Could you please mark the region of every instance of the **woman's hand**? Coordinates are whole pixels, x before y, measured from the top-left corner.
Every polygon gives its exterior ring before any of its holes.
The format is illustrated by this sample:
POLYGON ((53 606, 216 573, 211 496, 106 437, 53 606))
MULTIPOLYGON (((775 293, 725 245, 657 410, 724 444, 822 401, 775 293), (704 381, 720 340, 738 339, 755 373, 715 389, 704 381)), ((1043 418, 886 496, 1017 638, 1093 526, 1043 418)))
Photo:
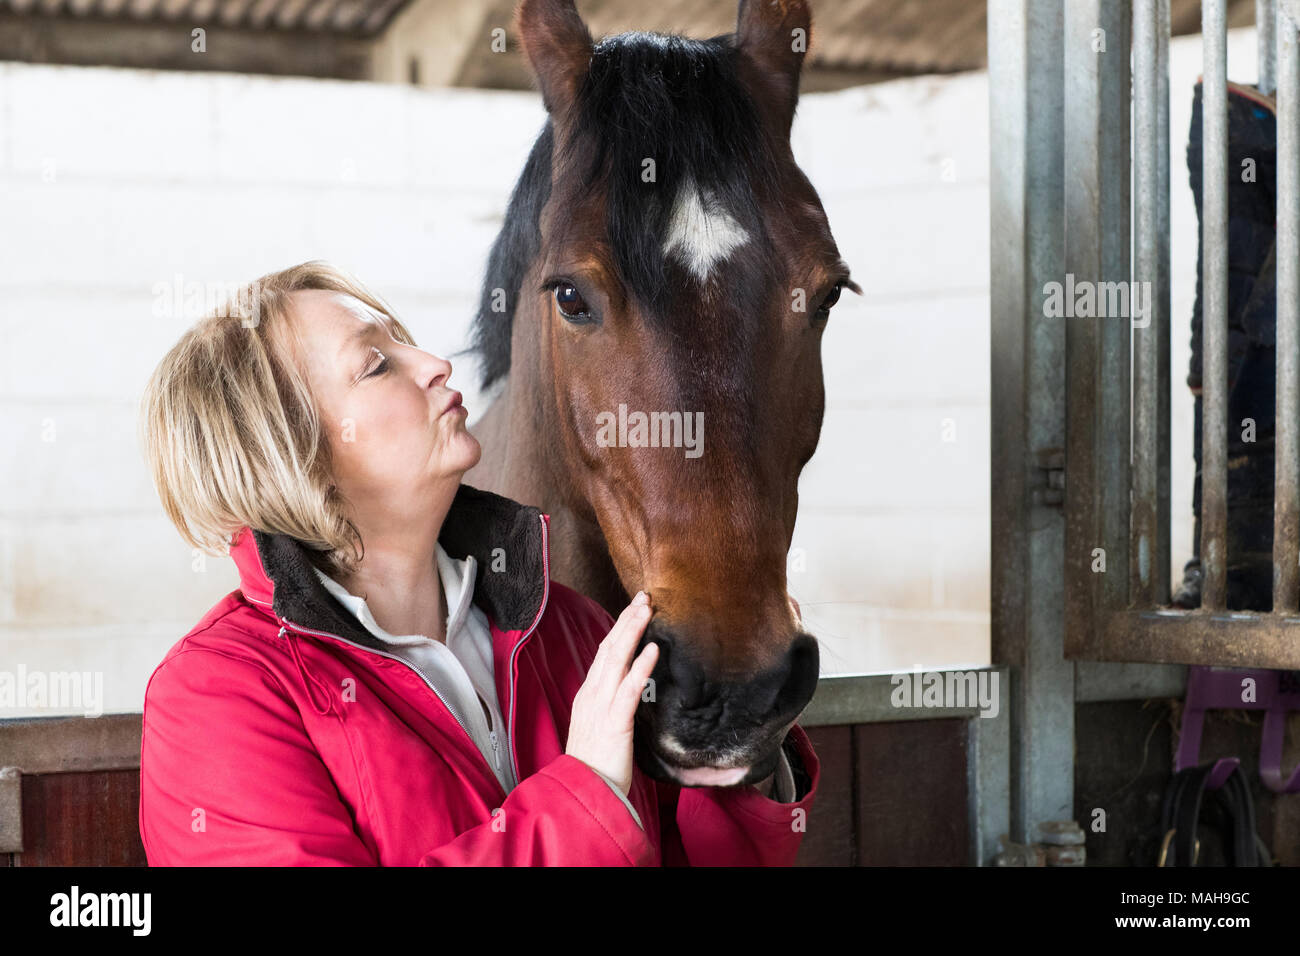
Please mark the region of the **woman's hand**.
POLYGON ((633 720, 645 682, 654 668, 658 655, 657 644, 650 642, 629 668, 629 661, 652 615, 648 597, 639 591, 600 645, 586 678, 573 700, 566 752, 612 780, 625 796, 629 794, 633 772, 633 720))

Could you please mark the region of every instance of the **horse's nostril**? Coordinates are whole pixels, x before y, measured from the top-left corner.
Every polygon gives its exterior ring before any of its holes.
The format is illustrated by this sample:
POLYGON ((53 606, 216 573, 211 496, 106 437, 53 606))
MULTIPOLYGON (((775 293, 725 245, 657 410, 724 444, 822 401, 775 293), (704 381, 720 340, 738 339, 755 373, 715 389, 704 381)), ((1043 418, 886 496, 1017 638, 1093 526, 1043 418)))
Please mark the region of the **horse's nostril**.
POLYGON ((645 633, 642 644, 653 641, 659 645, 658 660, 652 673, 662 684, 659 690, 664 691, 670 686, 678 698, 681 706, 689 709, 701 705, 705 689, 703 668, 687 652, 683 652, 674 632, 657 620, 652 620, 645 633))
POLYGON ((688 709, 702 706, 704 690, 703 671, 688 655, 680 652, 675 634, 660 622, 652 619, 645 631, 637 651, 638 655, 646 644, 653 642, 659 645, 658 659, 652 672, 652 677, 660 683, 657 693, 663 693, 670 687, 677 696, 680 706, 688 709))
POLYGON ((706 704, 705 696, 706 686, 703 669, 685 654, 670 654, 668 673, 672 686, 679 696, 681 705, 684 709, 695 709, 706 704))
POLYGON ((788 665, 787 676, 775 703, 774 710, 782 717, 801 712, 815 693, 819 675, 819 650, 816 638, 802 633, 793 643, 787 657, 788 665))

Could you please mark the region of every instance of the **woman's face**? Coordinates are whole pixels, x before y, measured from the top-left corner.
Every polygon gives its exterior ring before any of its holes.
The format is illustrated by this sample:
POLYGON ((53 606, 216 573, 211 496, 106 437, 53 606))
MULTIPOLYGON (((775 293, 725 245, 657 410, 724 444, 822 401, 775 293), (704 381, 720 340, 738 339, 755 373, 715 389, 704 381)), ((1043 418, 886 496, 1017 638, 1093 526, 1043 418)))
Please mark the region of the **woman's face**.
POLYGON ((332 453, 334 481, 349 502, 382 502, 419 501, 441 483, 458 487, 461 475, 477 463, 482 452, 478 441, 466 430, 467 411, 460 402, 460 393, 449 387, 450 362, 421 349, 398 342, 391 336, 389 319, 350 295, 331 291, 305 290, 293 293, 294 319, 303 348, 302 363, 316 399, 332 453))

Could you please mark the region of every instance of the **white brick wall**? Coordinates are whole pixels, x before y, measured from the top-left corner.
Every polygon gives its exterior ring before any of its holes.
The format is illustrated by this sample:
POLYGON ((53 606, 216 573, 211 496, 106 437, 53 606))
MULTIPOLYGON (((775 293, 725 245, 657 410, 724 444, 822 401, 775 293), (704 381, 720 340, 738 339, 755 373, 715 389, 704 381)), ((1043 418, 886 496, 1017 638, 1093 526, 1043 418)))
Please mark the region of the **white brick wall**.
POLYGON ((828 408, 819 447, 800 483, 800 512, 793 547, 804 551, 806 571, 791 573, 790 586, 813 630, 823 641, 823 673, 875 672, 924 666, 988 663, 989 368, 987 79, 982 73, 948 78, 922 78, 802 98, 793 134, 796 156, 821 195, 841 250, 865 293, 841 297, 823 343, 828 408))
MULTIPOLYGON (((440 90, 313 80, 0 64, 0 408, 0 641, 0 669, 103 671, 106 712, 139 710, 146 680, 166 650, 238 581, 230 561, 210 558, 200 571, 161 511, 136 446, 135 415, 141 387, 159 358, 196 316, 156 314, 156 286, 175 282, 235 283, 312 257, 329 258, 354 271, 395 306, 424 347, 447 354, 463 348, 484 264, 510 190, 544 115, 534 94, 440 90)), ((791 588, 823 642, 825 674, 988 662, 988 239, 986 77, 975 75, 907 81, 803 98, 794 130, 796 154, 822 196, 842 252, 867 294, 844 295, 824 339, 828 407, 821 443, 801 482, 801 512, 794 543, 805 564, 791 575, 791 588)), ((458 359, 454 381, 474 414, 482 410, 467 359, 458 359)), ((58 712, 27 708, 3 716, 58 712)))

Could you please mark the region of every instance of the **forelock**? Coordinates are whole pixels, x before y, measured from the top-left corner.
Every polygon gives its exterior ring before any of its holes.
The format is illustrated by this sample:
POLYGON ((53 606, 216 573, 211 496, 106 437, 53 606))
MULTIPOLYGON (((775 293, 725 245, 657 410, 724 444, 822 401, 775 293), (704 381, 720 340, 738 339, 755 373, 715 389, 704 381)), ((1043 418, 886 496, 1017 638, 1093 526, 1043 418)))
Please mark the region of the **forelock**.
POLYGON ((731 34, 704 40, 649 33, 628 33, 604 39, 594 47, 589 71, 579 93, 573 128, 562 147, 568 152, 564 166, 579 171, 575 183, 582 195, 603 194, 607 238, 623 283, 655 319, 668 315, 673 289, 688 281, 704 282, 741 246, 749 247, 750 259, 761 258, 770 245, 759 208, 759 187, 774 177, 775 161, 757 106, 738 75, 737 53, 731 34))

